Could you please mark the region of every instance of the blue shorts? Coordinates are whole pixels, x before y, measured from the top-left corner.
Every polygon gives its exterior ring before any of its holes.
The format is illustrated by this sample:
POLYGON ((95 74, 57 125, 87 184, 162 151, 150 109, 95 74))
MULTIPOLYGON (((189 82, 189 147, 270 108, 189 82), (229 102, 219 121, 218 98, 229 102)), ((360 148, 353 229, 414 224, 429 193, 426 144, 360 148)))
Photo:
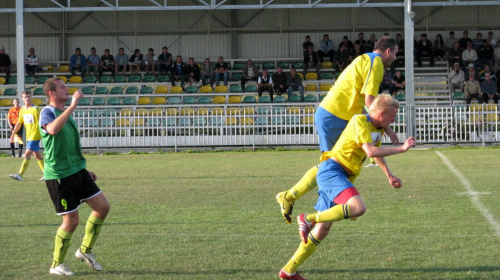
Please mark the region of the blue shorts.
POLYGON ((317 175, 317 182, 319 190, 318 192, 319 196, 318 200, 314 208, 319 211, 324 211, 334 206, 334 199, 343 191, 354 186, 349 180, 349 175, 341 165, 337 162, 332 159, 329 159, 321 163, 317 175))
POLYGON ((35 140, 37 141, 27 141, 27 144, 26 149, 28 149, 32 151, 36 152, 40 150, 40 140, 35 140))
POLYGON ((322 107, 318 107, 315 114, 315 124, 318 135, 320 148, 321 152, 330 151, 333 147, 339 138, 343 131, 347 125, 348 121, 339 118, 329 112, 322 107))

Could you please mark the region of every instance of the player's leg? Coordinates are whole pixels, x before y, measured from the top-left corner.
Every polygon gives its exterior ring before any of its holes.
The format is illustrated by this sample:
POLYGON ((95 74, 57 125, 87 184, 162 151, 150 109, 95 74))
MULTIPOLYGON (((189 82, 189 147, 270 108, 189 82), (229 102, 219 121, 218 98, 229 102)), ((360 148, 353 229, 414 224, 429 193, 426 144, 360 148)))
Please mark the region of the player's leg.
POLYGON ((28 141, 28 146, 27 144, 26 150, 24 154, 24 158, 19 171, 18 174, 10 174, 10 177, 13 179, 20 181, 23 179, 22 177, 25 171, 26 171, 30 164, 31 158, 31 154, 32 156, 33 152, 30 148, 30 143, 33 141, 28 141))
POLYGON ((37 160, 39 166, 43 173, 44 171, 44 159, 42 154, 40 150, 34 152, 34 155, 37 160))

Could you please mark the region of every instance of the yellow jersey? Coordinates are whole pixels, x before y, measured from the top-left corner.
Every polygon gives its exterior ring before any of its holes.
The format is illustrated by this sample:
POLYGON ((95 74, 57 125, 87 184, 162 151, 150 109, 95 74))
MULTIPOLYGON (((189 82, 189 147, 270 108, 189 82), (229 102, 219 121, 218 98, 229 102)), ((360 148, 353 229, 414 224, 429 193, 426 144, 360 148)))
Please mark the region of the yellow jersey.
POLYGON ((35 105, 30 106, 29 108, 25 105, 21 107, 19 114, 19 118, 18 123, 24 124, 26 131, 26 141, 32 141, 41 140, 41 135, 39 129, 39 120, 40 112, 39 108, 35 105))
POLYGON ((351 171, 354 178, 350 179, 351 183, 360 174, 363 162, 367 156, 362 148, 362 145, 366 143, 373 143, 380 148, 381 144, 381 140, 382 136, 385 132, 383 128, 378 128, 374 127, 370 120, 369 115, 358 114, 352 117, 339 139, 331 151, 323 152, 321 158, 321 162, 331 158, 335 158, 338 162, 351 171))
POLYGON ((375 53, 367 53, 358 57, 344 70, 319 106, 323 108, 332 114, 344 120, 348 121, 356 114, 361 114, 365 104, 365 99, 364 95, 368 94, 377 97, 380 85, 383 79, 384 67, 382 60, 379 54, 375 53))

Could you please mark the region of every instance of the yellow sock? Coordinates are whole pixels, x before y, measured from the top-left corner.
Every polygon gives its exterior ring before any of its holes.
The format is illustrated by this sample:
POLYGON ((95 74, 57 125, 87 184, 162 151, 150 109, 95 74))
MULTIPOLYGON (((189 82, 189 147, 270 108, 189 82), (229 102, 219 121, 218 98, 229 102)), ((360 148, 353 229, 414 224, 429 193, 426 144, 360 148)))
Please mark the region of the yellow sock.
POLYGON ((307 214, 306 216, 306 220, 311 222, 313 221, 317 223, 326 222, 338 221, 349 218, 350 216, 350 209, 349 211, 350 206, 346 204, 339 204, 327 210, 319 212, 312 214, 307 214))
POLYGON ((30 159, 24 159, 21 166, 19 173, 19 175, 21 175, 22 176, 27 169, 30 163, 30 159))
POLYGON ((91 250, 100 232, 102 224, 103 224, 104 220, 94 217, 96 216, 90 215, 86 225, 85 234, 81 247, 81 251, 86 254, 91 253, 91 250))
POLYGON ((375 160, 372 158, 370 158, 370 163, 374 165, 375 164, 376 164, 375 160))
POLYGON ((63 229, 59 228, 56 235, 55 240, 55 245, 53 259, 52 267, 55 267, 62 263, 63 263, 66 254, 70 244, 70 240, 72 236, 72 233, 64 231, 63 229))
POLYGON ((38 164, 40 168, 42 171, 43 173, 44 171, 44 159, 40 159, 42 160, 37 160, 38 162, 38 164))
MULTIPOLYGON (((292 201, 298 199, 311 190, 317 186, 316 177, 316 176, 318 172, 318 166, 314 166, 306 172, 299 182, 295 185, 289 190, 288 194, 293 195, 292 201)), ((289 199, 288 197, 285 198, 289 199)))
POLYGON ((314 252, 321 241, 321 240, 317 239, 312 233, 309 233, 308 240, 307 244, 301 242, 298 249, 290 260, 283 268, 284 271, 288 273, 292 274, 296 272, 298 266, 301 264, 314 252))

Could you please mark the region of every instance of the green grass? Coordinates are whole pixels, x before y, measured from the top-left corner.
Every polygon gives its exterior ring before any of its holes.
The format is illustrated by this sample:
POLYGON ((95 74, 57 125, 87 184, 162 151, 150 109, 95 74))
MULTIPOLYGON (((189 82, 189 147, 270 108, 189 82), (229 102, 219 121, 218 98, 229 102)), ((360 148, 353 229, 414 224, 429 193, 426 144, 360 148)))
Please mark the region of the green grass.
MULTIPOLYGON (((99 175, 98 184, 110 201, 112 208, 95 247, 97 258, 105 270, 97 275, 73 256, 83 237, 84 224, 90 212, 86 204, 80 208, 80 224, 75 233, 65 262, 78 276, 72 279, 203 279, 277 279, 277 273, 295 251, 299 243, 296 224, 288 225, 282 220, 274 197, 278 191, 289 188, 311 167, 318 162, 318 151, 264 151, 259 152, 136 154, 125 155, 88 156, 88 168, 99 175)), ((386 158, 392 171, 403 180, 403 189, 393 189, 379 168, 364 168, 356 184, 368 207, 367 213, 356 221, 344 221, 334 224, 330 234, 315 252, 299 269, 307 279, 500 279, 500 238, 482 214, 474 206, 461 183, 443 163, 434 150, 415 150, 407 153, 386 158)), ((7 175, 18 170, 21 160, 1 157, 0 162, 4 174, 0 180, 0 246, 2 254, 0 265, 0 279, 59 279, 47 274, 52 256, 54 236, 61 220, 55 213, 45 185, 37 179, 42 175, 34 161, 21 182, 14 182, 7 175)), ((500 173, 498 169, 500 149, 446 149, 441 151, 470 182, 475 191, 484 192, 478 199, 492 214, 496 222, 500 224, 500 173)), ((297 202, 293 213, 312 211, 317 195, 314 190, 297 202)))

